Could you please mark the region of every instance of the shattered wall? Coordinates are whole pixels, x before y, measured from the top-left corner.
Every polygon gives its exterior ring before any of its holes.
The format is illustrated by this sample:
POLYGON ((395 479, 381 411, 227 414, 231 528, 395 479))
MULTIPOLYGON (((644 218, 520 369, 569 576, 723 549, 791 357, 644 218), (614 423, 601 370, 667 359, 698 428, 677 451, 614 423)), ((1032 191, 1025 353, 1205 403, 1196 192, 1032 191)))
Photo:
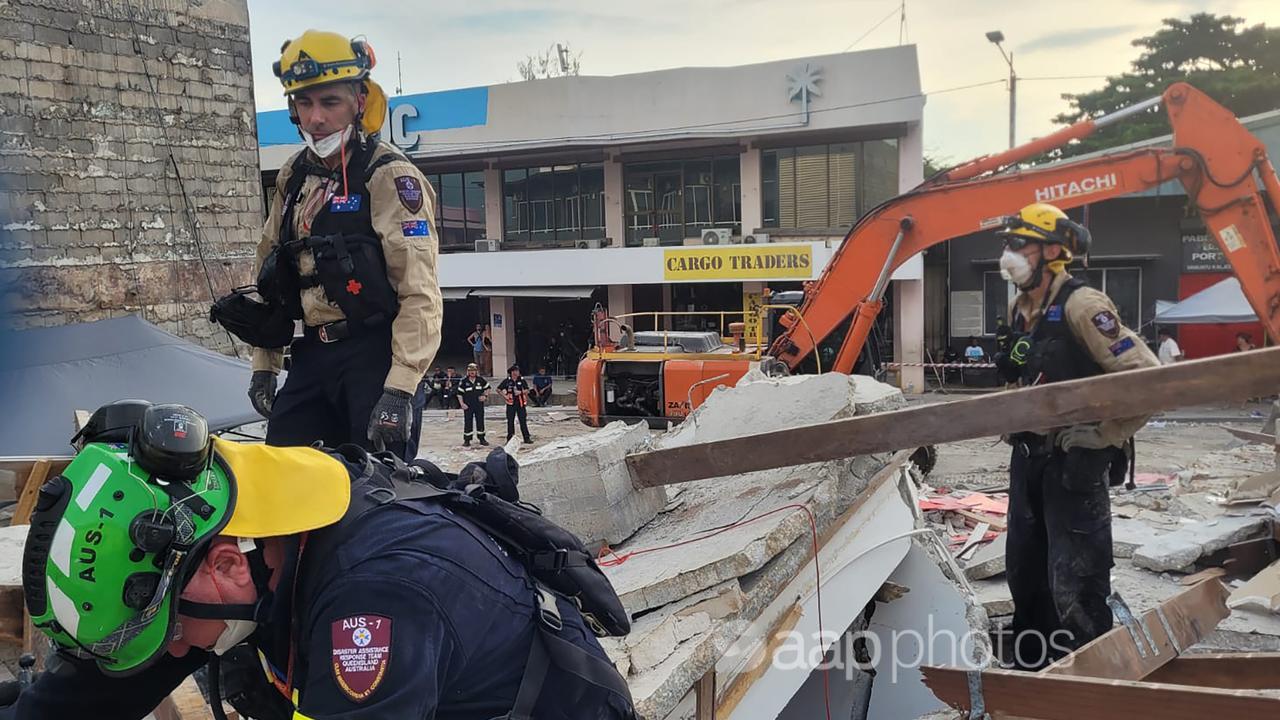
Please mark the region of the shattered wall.
POLYGON ((0 279, 15 327, 57 325, 135 313, 170 331, 221 350, 231 347, 227 335, 206 320, 212 285, 218 293, 247 280, 262 217, 246 0, 209 0, 191 3, 160 0, 0 0, 0 279))

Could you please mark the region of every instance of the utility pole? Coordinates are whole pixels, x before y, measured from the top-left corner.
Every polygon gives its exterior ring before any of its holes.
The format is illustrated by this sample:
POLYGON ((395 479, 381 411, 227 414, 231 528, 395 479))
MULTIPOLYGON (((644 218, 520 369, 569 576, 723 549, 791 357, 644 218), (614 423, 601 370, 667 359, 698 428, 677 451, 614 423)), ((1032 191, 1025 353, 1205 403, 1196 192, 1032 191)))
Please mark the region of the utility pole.
POLYGON ((396 96, 401 95, 403 91, 402 86, 401 56, 399 51, 397 51, 397 79, 396 96))
POLYGON ((1005 39, 1001 31, 997 30, 986 33, 986 38, 999 49, 1009 68, 1009 78, 1008 82, 1009 94, 1009 148, 1016 147, 1016 99, 1017 77, 1014 69, 1012 52, 1006 53, 1001 44, 1005 39))

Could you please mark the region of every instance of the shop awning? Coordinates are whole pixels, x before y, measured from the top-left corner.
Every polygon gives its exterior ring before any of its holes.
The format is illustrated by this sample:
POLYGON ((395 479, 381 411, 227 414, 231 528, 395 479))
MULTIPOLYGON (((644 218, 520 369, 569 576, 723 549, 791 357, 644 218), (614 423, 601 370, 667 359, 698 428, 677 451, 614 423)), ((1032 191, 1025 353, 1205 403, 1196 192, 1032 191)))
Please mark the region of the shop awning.
POLYGON ((1178 324, 1203 323, 1231 323, 1256 321, 1257 317, 1244 295, 1238 280, 1234 277, 1229 277, 1194 294, 1157 314, 1155 318, 1155 323, 1178 324))
POLYGON ((442 298, 447 301, 450 300, 461 300, 466 299, 469 295, 472 289, 463 287, 465 288, 441 288, 442 298))
POLYGON ((470 295, 474 297, 523 297, 572 299, 589 298, 595 290, 595 286, 555 286, 553 287, 504 287, 478 288, 471 290, 470 295))

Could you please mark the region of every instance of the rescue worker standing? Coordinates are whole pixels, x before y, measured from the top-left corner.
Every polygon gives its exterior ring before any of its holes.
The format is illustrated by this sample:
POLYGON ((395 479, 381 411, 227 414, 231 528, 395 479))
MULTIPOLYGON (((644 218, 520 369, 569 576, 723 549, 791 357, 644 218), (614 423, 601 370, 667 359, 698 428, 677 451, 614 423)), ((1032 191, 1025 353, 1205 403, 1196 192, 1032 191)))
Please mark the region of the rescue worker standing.
MULTIPOLYGON (((1110 570, 1113 565, 1109 485, 1129 468, 1132 435, 1146 423, 1146 416, 1057 428, 1046 433, 1020 432, 1008 438, 1012 446, 1006 562, 1008 582, 1014 603, 1015 664, 1024 669, 1036 669, 1098 637, 1112 627, 1112 612, 1105 600, 1110 594, 1110 570)), ((1122 324, 1110 298, 1065 271, 1072 258, 1088 253, 1089 231, 1052 205, 1037 203, 1025 207, 996 234, 1004 243, 1000 272, 1020 289, 1010 311, 1010 327, 1002 329, 996 363, 1006 381, 1030 386, 1158 365, 1158 361, 1138 335, 1122 324)))
MULTIPOLYGON (((209 662, 210 692, 226 699, 244 716, 267 720, 343 718, 389 719, 531 717, 559 720, 633 720, 636 716, 625 681, 612 666, 592 631, 624 633, 625 610, 597 568, 582 566, 592 584, 576 583, 574 600, 552 591, 474 520, 444 504, 441 486, 413 479, 412 469, 348 445, 335 451, 209 440, 206 421, 185 407, 150 406, 123 453, 117 437, 89 440, 63 472, 42 486, 23 557, 25 598, 34 624, 50 637, 58 651, 38 678, 0 710, 3 720, 70 719, 141 720, 192 672, 209 662), (585 617, 576 600, 584 607, 623 614, 585 617)), ((472 464, 465 486, 478 503, 501 487, 516 488, 516 467, 497 450, 483 463, 472 464)), ((568 555, 591 558, 585 549, 569 548, 568 555)), ((441 472, 428 464, 413 468, 441 472)))
POLYGON ((477 363, 470 363, 467 367, 466 375, 460 382, 458 387, 459 395, 459 401, 464 411, 464 446, 470 446, 473 433, 473 424, 480 445, 485 446, 489 445, 486 439, 485 424, 485 396, 489 391, 490 387, 487 379, 479 375, 477 363))
POLYGON ((303 337, 291 344, 292 367, 284 387, 275 393, 282 349, 255 347, 249 396, 256 410, 269 419, 266 440, 271 445, 306 445, 318 441, 333 447, 350 441, 372 447, 384 446, 410 459, 418 448, 409 448, 413 396, 439 346, 443 306, 437 278, 437 242, 434 224, 435 194, 420 171, 395 147, 375 138, 386 111, 386 96, 368 75, 376 60, 368 44, 333 33, 310 30, 285 44, 274 70, 283 83, 291 114, 308 148, 282 164, 257 255, 260 270, 258 288, 269 303, 278 302, 305 325, 303 337))
POLYGON ((508 377, 498 385, 498 390, 503 396, 506 403, 507 441, 511 440, 515 432, 515 422, 518 417, 523 440, 526 445, 533 442, 527 426, 527 408, 529 392, 529 383, 521 375, 519 365, 511 365, 508 370, 508 377))

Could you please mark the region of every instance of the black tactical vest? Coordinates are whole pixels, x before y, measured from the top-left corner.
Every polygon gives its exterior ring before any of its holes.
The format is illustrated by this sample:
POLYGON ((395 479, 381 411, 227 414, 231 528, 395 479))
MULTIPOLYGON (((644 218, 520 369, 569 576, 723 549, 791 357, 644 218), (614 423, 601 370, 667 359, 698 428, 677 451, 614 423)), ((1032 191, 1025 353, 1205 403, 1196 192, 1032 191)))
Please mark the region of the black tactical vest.
POLYGON ((342 169, 332 170, 311 162, 306 153, 300 154, 291 165, 291 174, 285 187, 279 242, 272 258, 278 287, 274 293, 295 318, 303 318, 299 292, 311 287, 323 286, 326 297, 340 308, 353 330, 391 323, 398 311, 398 297, 388 278, 382 247, 371 221, 371 200, 366 186, 374 172, 383 165, 404 158, 393 152, 385 152, 370 163, 369 158, 381 148, 371 140, 364 149, 358 146, 348 164, 347 195, 327 201, 314 217, 309 237, 296 237, 294 211, 302 201, 302 187, 308 175, 316 175, 342 181, 342 169), (297 256, 303 248, 311 251, 315 261, 315 273, 300 275, 297 256))
MULTIPOLYGON (((1021 385, 1028 386, 1089 377, 1102 374, 1103 370, 1090 356, 1073 334, 1065 318, 1065 309, 1068 299, 1077 289, 1088 286, 1084 280, 1074 277, 1062 286, 1050 305, 1045 310, 1034 330, 1030 334, 1031 346, 1021 372, 1021 385)), ((1025 319, 1021 313, 1015 313, 1013 320, 1013 330, 1018 333, 1025 333, 1025 319)))

